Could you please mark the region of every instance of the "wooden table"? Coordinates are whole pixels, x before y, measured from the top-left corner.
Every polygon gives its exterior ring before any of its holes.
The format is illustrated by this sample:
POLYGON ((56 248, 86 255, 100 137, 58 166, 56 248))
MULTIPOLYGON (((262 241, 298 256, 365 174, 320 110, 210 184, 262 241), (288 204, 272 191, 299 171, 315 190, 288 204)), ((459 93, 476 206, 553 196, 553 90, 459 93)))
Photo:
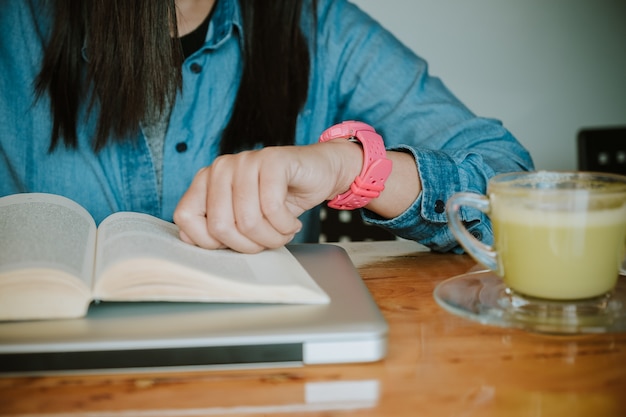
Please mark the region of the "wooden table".
POLYGON ((509 416, 532 417, 555 416, 626 416, 626 334, 559 337, 527 333, 523 331, 486 326, 452 315, 438 306, 432 296, 435 286, 443 280, 476 269, 476 263, 466 255, 434 254, 411 242, 346 243, 347 249, 390 325, 388 356, 384 361, 368 364, 265 369, 41 377, 0 378, 0 415, 123 416, 200 416, 223 415, 236 416, 285 415, 328 416, 454 416, 463 417, 509 416))

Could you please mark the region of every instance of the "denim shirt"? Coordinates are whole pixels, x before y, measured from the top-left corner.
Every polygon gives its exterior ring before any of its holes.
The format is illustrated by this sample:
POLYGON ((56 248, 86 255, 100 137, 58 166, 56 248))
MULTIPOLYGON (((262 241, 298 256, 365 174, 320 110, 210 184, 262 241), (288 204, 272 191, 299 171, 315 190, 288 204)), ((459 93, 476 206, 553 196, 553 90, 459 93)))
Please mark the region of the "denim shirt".
MULTIPOLYGON (((119 211, 143 212, 171 221, 175 207, 199 168, 210 164, 218 154, 220 138, 229 118, 237 91, 241 69, 241 18, 238 1, 234 0, 217 0, 204 46, 184 61, 183 68, 183 87, 173 106, 169 126, 165 136, 162 172, 162 195, 159 199, 154 165, 143 131, 129 141, 111 143, 98 153, 92 152, 91 143, 96 128, 97 110, 88 115, 83 108, 78 131, 79 149, 69 149, 59 145, 52 153, 48 152, 52 124, 49 100, 45 95, 37 100, 33 90, 51 21, 47 13, 42 13, 42 0, 9 0, 1 2, 0 19, 0 195, 24 192, 46 192, 64 195, 84 206, 99 224, 108 214, 119 211)), ((360 120, 372 125, 382 135, 389 150, 401 150, 414 155, 423 188, 419 197, 401 216, 384 220, 368 210, 361 210, 366 220, 391 230, 399 236, 417 241, 439 251, 459 250, 447 227, 444 204, 453 193, 462 191, 485 192, 488 179, 499 172, 532 169, 532 162, 528 153, 497 120, 477 117, 452 95, 439 79, 429 75, 426 63, 356 6, 344 0, 319 0, 316 21, 305 14, 302 25, 316 24, 311 41, 312 64, 308 98, 298 118, 295 143, 301 145, 314 144, 325 128, 344 120, 360 120)), ((482 213, 469 209, 461 213, 475 235, 491 243, 491 225, 482 213)), ((316 208, 302 215, 304 226, 293 242, 317 241, 320 211, 316 208)), ((82 54, 88 59, 89 50, 82 54)))

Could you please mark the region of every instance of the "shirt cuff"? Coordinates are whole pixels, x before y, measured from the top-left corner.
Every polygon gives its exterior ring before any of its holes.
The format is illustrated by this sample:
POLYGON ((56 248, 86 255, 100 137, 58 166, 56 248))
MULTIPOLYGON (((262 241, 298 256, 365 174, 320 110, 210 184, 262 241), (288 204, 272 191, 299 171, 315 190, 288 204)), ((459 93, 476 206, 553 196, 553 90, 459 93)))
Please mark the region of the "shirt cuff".
MULTIPOLYGON (((422 184, 422 191, 416 200, 400 215, 391 219, 385 219, 366 209, 361 210, 363 219, 367 222, 386 229, 403 238, 416 241, 438 252, 463 252, 448 227, 445 205, 450 196, 458 192, 466 191, 484 194, 481 184, 463 177, 463 172, 459 170, 458 163, 445 153, 436 151, 419 149, 408 147, 400 147, 389 150, 401 151, 411 153, 415 158, 422 184)), ((468 231, 485 244, 492 244, 492 230, 490 221, 485 214, 476 209, 465 207, 461 209, 461 219, 468 226, 468 231)))

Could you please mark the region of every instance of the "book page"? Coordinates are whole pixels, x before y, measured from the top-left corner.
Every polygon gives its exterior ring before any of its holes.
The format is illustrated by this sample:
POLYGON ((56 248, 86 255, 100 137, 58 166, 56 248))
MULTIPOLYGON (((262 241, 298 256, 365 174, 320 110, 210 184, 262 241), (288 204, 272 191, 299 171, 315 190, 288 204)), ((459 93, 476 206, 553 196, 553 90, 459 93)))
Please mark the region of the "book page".
POLYGON ((96 227, 94 220, 85 209, 67 198, 50 194, 27 193, 0 197, 0 320, 32 320, 62 318, 77 318, 85 315, 91 299, 96 227))
POLYGON ((91 288, 95 250, 95 242, 96 226, 94 220, 86 210, 71 200, 61 196, 41 193, 27 193, 0 197, 0 274, 9 271, 28 268, 37 269, 56 269, 85 281, 86 288, 91 288))
POLYGON ((327 296, 286 248, 265 251, 258 254, 243 254, 228 250, 206 250, 188 244, 180 240, 177 226, 148 215, 136 213, 115 213, 101 223, 98 234, 96 270, 96 282, 103 273, 116 270, 107 276, 107 283, 95 282, 95 297, 104 296, 108 299, 172 299, 171 294, 179 294, 176 300, 261 302, 271 299, 278 302, 290 302, 290 295, 295 302, 310 302, 325 303, 329 301, 327 296), (218 294, 218 289, 229 294, 218 294))

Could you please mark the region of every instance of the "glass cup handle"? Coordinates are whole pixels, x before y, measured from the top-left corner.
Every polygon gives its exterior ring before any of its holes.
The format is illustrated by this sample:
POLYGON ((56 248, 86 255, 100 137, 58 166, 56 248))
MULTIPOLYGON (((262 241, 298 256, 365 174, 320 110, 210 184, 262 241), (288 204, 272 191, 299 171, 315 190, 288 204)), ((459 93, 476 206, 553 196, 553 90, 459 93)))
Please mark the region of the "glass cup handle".
POLYGON ((463 192, 454 194, 448 201, 446 207, 448 218, 449 228, 459 243, 474 259, 502 277, 502 272, 498 260, 496 251, 492 247, 481 242, 469 233, 461 219, 460 210, 462 206, 468 206, 479 210, 488 215, 491 207, 489 199, 486 196, 474 193, 463 192))

